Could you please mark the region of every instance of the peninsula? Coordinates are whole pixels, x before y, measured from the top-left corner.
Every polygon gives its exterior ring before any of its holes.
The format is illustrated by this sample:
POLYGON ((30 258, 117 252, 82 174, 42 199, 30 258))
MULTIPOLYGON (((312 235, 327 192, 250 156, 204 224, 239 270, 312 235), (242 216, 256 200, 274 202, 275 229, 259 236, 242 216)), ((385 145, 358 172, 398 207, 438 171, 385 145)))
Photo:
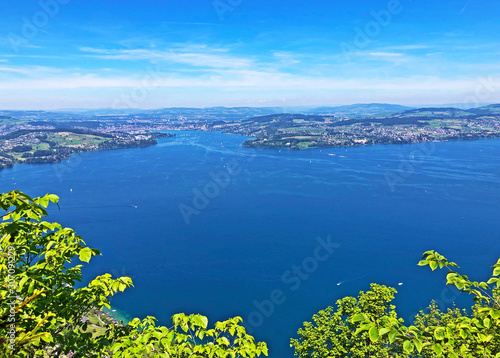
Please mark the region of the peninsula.
POLYGON ((307 109, 266 107, 262 108, 239 107, 233 108, 216 107, 212 108, 170 108, 150 110, 123 110, 109 109, 67 112, 23 111, 0 111, 0 169, 19 163, 54 163, 67 158, 73 153, 87 151, 151 146, 157 143, 156 138, 174 136, 163 131, 188 130, 217 131, 254 137, 242 145, 249 147, 303 149, 307 148, 346 147, 379 144, 398 144, 440 141, 500 138, 500 103, 471 109, 443 108, 414 108, 385 104, 359 104, 349 106, 312 108, 307 109))
POLYGON ((137 134, 122 132, 107 133, 75 128, 59 129, 43 126, 28 124, 18 124, 11 118, 2 118, 0 123, 8 122, 13 123, 14 130, 0 136, 0 169, 11 167, 15 164, 20 163, 38 164, 43 163, 55 163, 68 158, 73 153, 97 150, 142 147, 158 144, 156 139, 162 137, 171 137, 171 134, 155 132, 146 132, 137 134))
POLYGON ((395 113, 353 117, 332 115, 277 114, 258 117, 237 122, 223 123, 219 122, 204 126, 205 130, 212 130, 249 136, 256 139, 244 142, 244 146, 269 148, 284 147, 294 149, 325 147, 344 147, 379 144, 398 144, 456 140, 466 140, 492 138, 500 138, 500 105, 494 105, 471 110, 461 110, 453 108, 426 108, 409 110, 395 113))

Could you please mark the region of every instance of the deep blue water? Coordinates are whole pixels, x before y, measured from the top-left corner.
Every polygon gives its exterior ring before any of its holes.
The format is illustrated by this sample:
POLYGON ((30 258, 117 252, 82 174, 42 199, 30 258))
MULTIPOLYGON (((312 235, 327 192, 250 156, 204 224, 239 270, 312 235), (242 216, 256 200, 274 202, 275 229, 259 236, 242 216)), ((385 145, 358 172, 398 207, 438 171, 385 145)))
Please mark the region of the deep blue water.
POLYGON ((500 255, 500 140, 465 141, 412 145, 396 145, 297 151, 242 148, 243 137, 218 133, 180 132, 176 138, 162 139, 157 147, 84 153, 55 165, 20 165, 0 172, 1 192, 18 189, 35 196, 50 192, 60 195, 60 211, 53 208, 50 219, 75 229, 91 247, 99 248, 104 256, 93 259, 85 269, 87 279, 105 272, 132 277, 136 286, 111 300, 114 306, 134 316, 154 315, 167 325, 172 314, 179 312, 206 314, 212 322, 237 315, 242 316, 257 339, 268 342, 272 358, 293 357, 288 341, 306 319, 343 296, 356 294, 374 282, 395 286, 398 291, 396 302, 398 312, 406 319, 435 298, 443 308, 454 300, 465 305, 469 301, 444 285, 444 274, 415 266, 424 251, 434 249, 460 264, 468 275, 475 279, 489 278, 490 267, 500 255), (210 198, 202 199, 197 193, 207 191, 210 198), (188 224, 179 210, 180 204, 188 218, 188 224), (335 242, 326 249, 319 242, 335 242))

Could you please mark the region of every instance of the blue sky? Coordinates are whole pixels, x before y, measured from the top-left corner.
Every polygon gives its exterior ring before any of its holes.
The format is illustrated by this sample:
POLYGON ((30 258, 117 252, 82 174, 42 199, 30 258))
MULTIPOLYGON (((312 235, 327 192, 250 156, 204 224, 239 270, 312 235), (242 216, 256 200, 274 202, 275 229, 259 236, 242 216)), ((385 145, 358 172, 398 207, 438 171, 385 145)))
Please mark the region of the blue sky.
POLYGON ((493 0, 308 0, 214 0, 21 0, 4 0, 0 5, 0 109, 100 108, 107 107, 152 108, 165 107, 339 105, 365 102, 381 102, 413 105, 422 104, 500 102, 500 21, 500 2, 493 0))

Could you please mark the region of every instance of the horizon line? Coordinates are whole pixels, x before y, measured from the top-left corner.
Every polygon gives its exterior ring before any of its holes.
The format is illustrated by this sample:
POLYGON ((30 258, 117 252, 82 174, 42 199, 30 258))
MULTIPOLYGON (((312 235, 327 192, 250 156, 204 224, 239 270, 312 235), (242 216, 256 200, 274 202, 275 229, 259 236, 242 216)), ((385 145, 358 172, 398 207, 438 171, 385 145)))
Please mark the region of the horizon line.
POLYGON ((211 106, 201 107, 179 106, 144 108, 135 108, 121 107, 117 108, 107 107, 85 108, 80 107, 47 109, 36 108, 24 109, 10 109, 6 108, 0 109, 0 111, 22 111, 26 112, 31 111, 47 112, 76 111, 97 111, 101 110, 134 111, 146 111, 166 109, 209 109, 222 108, 226 109, 245 108, 263 109, 270 108, 304 108, 315 109, 323 107, 334 108, 355 106, 368 105, 385 105, 406 107, 410 109, 427 108, 457 108, 455 106, 463 106, 468 105, 467 109, 469 109, 498 104, 500 104, 499 102, 485 102, 473 104, 469 103, 454 103, 432 104, 406 105, 397 103, 377 102, 357 102, 359 103, 331 105, 333 104, 315 105, 280 106, 253 106, 249 105, 245 106, 211 106))

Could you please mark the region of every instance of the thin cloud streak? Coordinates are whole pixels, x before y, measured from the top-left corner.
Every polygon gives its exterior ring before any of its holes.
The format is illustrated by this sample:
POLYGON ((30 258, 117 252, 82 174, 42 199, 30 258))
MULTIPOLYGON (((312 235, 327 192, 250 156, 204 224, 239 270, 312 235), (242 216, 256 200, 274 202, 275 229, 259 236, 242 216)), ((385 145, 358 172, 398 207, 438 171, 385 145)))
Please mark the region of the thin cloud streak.
POLYGON ((163 51, 159 50, 141 49, 110 50, 84 47, 79 50, 88 53, 92 53, 95 55, 87 55, 87 56, 110 60, 122 60, 135 61, 142 60, 153 61, 158 60, 198 67, 229 68, 236 68, 249 67, 254 65, 253 61, 245 58, 241 58, 220 54, 228 51, 224 49, 207 49, 204 51, 199 51, 193 52, 192 50, 198 48, 189 48, 177 50, 171 50, 163 51))
MULTIPOLYGON (((309 90, 332 90, 336 91, 369 90, 404 91, 416 90, 425 91, 469 91, 477 86, 477 80, 446 80, 435 77, 419 77, 397 78, 385 80, 362 79, 322 78, 310 78, 286 74, 251 71, 235 72, 233 78, 215 75, 198 78, 180 78, 172 75, 164 77, 152 86, 156 88, 182 88, 186 89, 195 88, 243 89, 247 88, 269 90, 288 90, 292 89, 309 90)), ((140 87, 144 85, 144 80, 130 77, 101 77, 94 75, 72 75, 70 76, 51 76, 44 78, 4 81, 0 82, 0 90, 43 90, 115 88, 129 88, 140 87)), ((500 81, 495 81, 494 86, 500 88, 500 81)))

